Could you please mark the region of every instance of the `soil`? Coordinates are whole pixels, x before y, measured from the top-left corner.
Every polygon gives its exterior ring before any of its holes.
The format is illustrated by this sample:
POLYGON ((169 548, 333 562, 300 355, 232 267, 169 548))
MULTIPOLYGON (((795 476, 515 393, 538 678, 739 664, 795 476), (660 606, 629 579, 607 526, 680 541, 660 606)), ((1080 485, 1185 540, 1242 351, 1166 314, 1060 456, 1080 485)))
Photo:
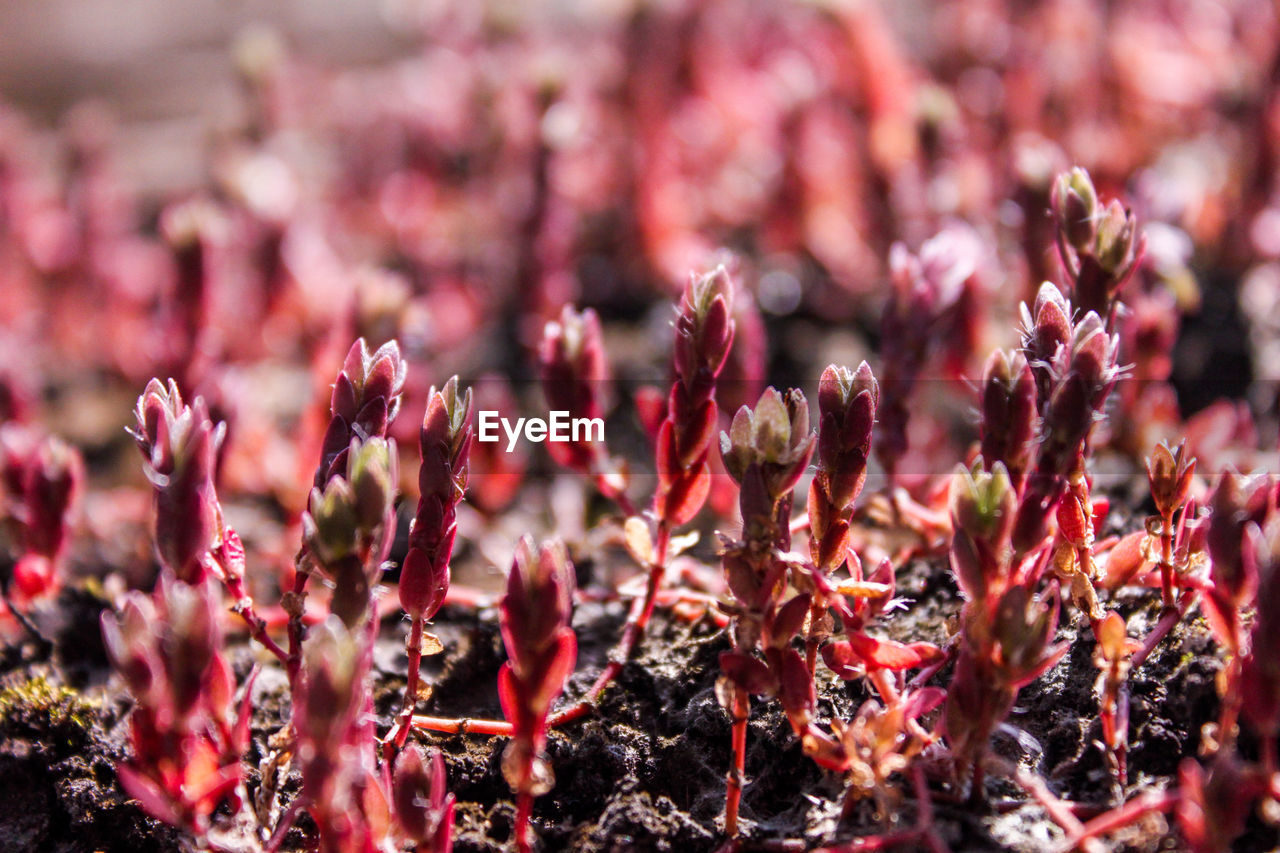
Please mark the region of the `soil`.
MULTIPOLYGON (((713 851, 724 841, 719 831, 728 761, 729 717, 714 698, 718 654, 729 646, 724 632, 707 618, 689 624, 659 610, 643 645, 592 716, 551 735, 548 749, 557 785, 535 803, 534 828, 544 850, 619 851, 713 851)), ((0 851, 163 851, 183 849, 179 834, 144 815, 120 790, 112 767, 124 755, 129 700, 108 677, 96 625, 105 600, 89 587, 64 591, 57 604, 62 626, 48 655, 30 643, 4 650, 0 690, 0 851)), ((1071 646, 1059 665, 1020 693, 1015 709, 993 742, 996 753, 1042 775, 1057 795, 1103 811, 1115 803, 1100 747, 1092 633, 1065 608, 1059 638, 1071 646)), ((881 820, 866 803, 841 820, 842 781, 807 760, 776 703, 753 699, 743 803, 744 849, 768 849, 784 838, 814 846, 914 825, 915 803, 905 792, 897 812, 881 820)), ((1215 717, 1218 702, 1215 678, 1223 664, 1205 621, 1194 611, 1131 676, 1132 708, 1128 795, 1169 785, 1182 758, 1197 753, 1201 726, 1215 717)), ((435 623, 447 651, 424 665, 434 693, 423 709, 435 715, 500 716, 495 681, 503 656, 495 610, 447 606, 435 623)), ((989 776, 985 809, 960 805, 946 783, 952 772, 940 755, 925 754, 940 835, 955 850, 1042 850, 1063 834, 1011 781, 989 776)), ((508 850, 514 806, 499 766, 504 739, 469 735, 425 735, 446 757, 450 789, 458 797, 455 848, 460 853, 508 850)), ((899 594, 911 603, 882 622, 888 635, 944 643, 960 598, 943 561, 914 560, 899 571, 899 594)), ((624 621, 624 604, 617 602, 580 604, 573 620, 581 642, 578 668, 567 689, 567 699, 583 695, 603 665, 624 621)), ((397 706, 404 679, 403 622, 387 619, 375 656, 375 707, 384 730, 397 706)), ((284 676, 269 667, 255 685, 254 745, 246 766, 255 768, 289 714, 284 676)), ((844 683, 827 674, 819 678, 820 715, 848 717, 867 696, 861 682, 844 683)), ((1118 850, 1176 849, 1181 844, 1162 818, 1154 817, 1113 839, 1118 850)), ((1128 590, 1112 599, 1136 633, 1155 621, 1159 596, 1128 590)), ((1280 840, 1256 821, 1236 849, 1271 850, 1280 840)), ((238 675, 246 675, 257 652, 243 641, 232 653, 238 675)), ((310 840, 305 818, 286 839, 285 850, 305 850, 310 840)), ((950 671, 943 670, 934 681, 945 685, 950 671)))

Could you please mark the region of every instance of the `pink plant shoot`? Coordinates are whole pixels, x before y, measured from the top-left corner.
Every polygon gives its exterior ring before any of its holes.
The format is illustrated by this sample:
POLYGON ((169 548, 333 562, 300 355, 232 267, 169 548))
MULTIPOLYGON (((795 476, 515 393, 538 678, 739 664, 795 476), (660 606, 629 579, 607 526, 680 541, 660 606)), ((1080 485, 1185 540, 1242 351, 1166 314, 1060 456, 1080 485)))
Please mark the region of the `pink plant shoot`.
POLYGON ((544 754, 549 709, 575 667, 578 641, 570 625, 575 584, 574 571, 561 542, 548 542, 535 553, 532 540, 524 536, 517 546, 501 607, 501 632, 509 659, 499 672, 499 694, 505 718, 513 724, 514 736, 502 754, 503 775, 517 796, 517 809, 514 833, 518 849, 523 853, 531 849, 529 824, 534 798, 550 790, 555 780, 544 754))
POLYGON ((432 750, 428 760, 418 745, 410 745, 397 756, 392 777, 393 811, 402 836, 415 845, 418 853, 451 853, 455 797, 447 791, 444 761, 439 751, 432 750))
MULTIPOLYGON (((863 361, 855 372, 832 364, 824 370, 819 387, 819 417, 815 475, 809 489, 807 507, 810 529, 810 555, 816 572, 826 577, 846 563, 850 552, 850 529, 855 503, 865 480, 867 463, 871 451, 872 431, 879 399, 879 386, 868 365, 863 361)), ((817 651, 830 622, 827 614, 825 584, 814 584, 806 640, 806 662, 811 673, 815 668, 817 651)), ((853 580, 861 580, 861 569, 855 556, 849 563, 853 580)))
MULTIPOLYGON (((565 305, 558 320, 547 322, 539 349, 539 362, 542 387, 549 409, 568 412, 570 419, 603 419, 606 406, 604 396, 610 376, 599 320, 595 312, 589 308, 579 312, 569 305, 565 305)), ((625 495, 626 473, 611 459, 603 442, 591 440, 586 436, 568 441, 547 443, 548 451, 557 463, 591 477, 602 494, 619 503, 629 515, 632 509, 625 495)))
POLYGON ((889 262, 892 285, 889 301, 881 320, 882 362, 880 381, 882 399, 879 412, 881 424, 876 443, 876 452, 892 482, 901 460, 908 450, 909 401, 931 350, 945 342, 947 322, 960 299, 967 282, 977 269, 980 247, 975 235, 967 228, 950 227, 923 243, 918 254, 913 254, 900 242, 891 247, 889 262))
MULTIPOLYGON (((58 438, 50 436, 37 441, 24 428, 7 426, 0 430, 0 524, 12 528, 11 537, 17 550, 13 567, 12 582, 20 599, 28 601, 56 592, 61 582, 61 566, 66 545, 71 510, 84 481, 84 467, 79 452, 58 438)), ((4 595, 8 595, 8 581, 6 577, 4 595)))
POLYGON ((711 442, 717 428, 716 381, 726 361, 733 341, 735 325, 732 316, 734 285, 725 268, 721 266, 706 274, 692 276, 684 291, 675 325, 674 381, 668 399, 666 416, 659 429, 657 441, 658 488, 654 498, 654 512, 667 530, 691 521, 705 501, 710 487, 710 471, 707 460, 711 442))
POLYGON ((345 463, 345 472, 330 477, 323 489, 313 487, 307 509, 302 518, 305 545, 316 567, 332 585, 331 612, 339 616, 348 629, 354 629, 366 619, 372 606, 373 592, 392 542, 395 528, 395 499, 398 480, 397 457, 394 442, 378 438, 352 439, 350 447, 341 456, 345 463))
POLYGON ((229 665, 221 651, 223 640, 217 591, 209 580, 193 585, 163 577, 152 598, 136 592, 129 594, 118 616, 104 612, 101 625, 109 659, 137 703, 130 717, 131 758, 116 768, 123 788, 152 816, 201 837, 208 829, 211 812, 233 793, 242 779, 241 757, 249 745, 249 687, 237 712, 233 707, 234 679, 229 665))
POLYGON ((1087 170, 1077 167, 1058 176, 1052 190, 1051 205, 1056 221, 1056 233, 1060 257, 1073 281, 1072 298, 1083 312, 1093 312, 1105 319, 1109 328, 1120 289, 1131 275, 1143 253, 1143 239, 1137 235, 1135 216, 1115 199, 1102 207, 1087 170))
POLYGON ((370 853, 381 848, 391 820, 390 802, 375 764, 375 735, 367 683, 373 640, 364 624, 351 631, 337 616, 331 616, 311 633, 305 644, 302 675, 294 691, 292 711, 296 762, 302 777, 302 796, 319 830, 321 853, 370 853))
POLYGON ((398 413, 407 370, 396 341, 389 341, 371 354, 364 339, 360 338, 351 347, 333 386, 331 401, 331 418, 323 439, 321 461, 316 471, 314 485, 321 488, 328 479, 345 471, 345 455, 353 438, 365 439, 386 436, 388 426, 398 413))
POLYGON ((975 801, 983 800, 983 760, 990 736, 1011 710, 1019 689, 1042 674, 1066 652, 1067 646, 1049 647, 1057 626, 1057 595, 1041 600, 1032 592, 1030 579, 1020 565, 1014 565, 1010 537, 1015 521, 1017 499, 1004 466, 997 462, 990 472, 958 466, 952 480, 949 499, 953 530, 950 564, 966 600, 961 613, 959 654, 946 699, 943 725, 958 766, 971 768, 971 795, 975 801))
MULTIPOLYGON (((418 478, 420 495, 416 513, 409 534, 409 549, 401 569, 399 588, 400 603, 412 620, 407 645, 409 668, 403 713, 395 739, 397 746, 403 746, 409 731, 409 723, 418 694, 420 663, 423 652, 424 623, 433 617, 443 602, 450 584, 450 562, 456 531, 456 513, 467 487, 472 436, 472 396, 469 388, 460 398, 457 379, 453 377, 439 390, 432 387, 419 438, 421 461, 418 478)), ((434 636, 428 635, 429 649, 439 651, 440 643, 434 636)))
POLYGON ((186 583, 199 583, 211 569, 210 552, 220 547, 223 536, 223 523, 214 483, 216 456, 225 432, 224 424, 213 425, 203 400, 197 398, 191 407, 184 403, 176 383, 171 379, 167 387, 153 378, 138 401, 135 412, 137 425, 131 432, 144 457, 144 470, 155 491, 155 540, 161 563, 186 583))
POLYGON ((1031 460, 1032 445, 1037 424, 1036 389, 1033 372, 1023 353, 1017 351, 995 350, 990 356, 985 366, 981 383, 981 455, 988 471, 997 463, 1003 464, 1015 491, 1021 491, 1031 460))

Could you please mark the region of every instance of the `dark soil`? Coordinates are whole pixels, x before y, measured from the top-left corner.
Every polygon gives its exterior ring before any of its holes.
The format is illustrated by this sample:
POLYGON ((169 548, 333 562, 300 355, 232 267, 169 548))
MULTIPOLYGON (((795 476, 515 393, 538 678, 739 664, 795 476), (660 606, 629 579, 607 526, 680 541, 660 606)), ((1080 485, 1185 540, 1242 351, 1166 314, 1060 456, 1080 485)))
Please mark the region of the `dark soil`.
MULTIPOLYGON (((552 734, 548 747, 557 785, 535 803, 534 826, 544 850, 712 851, 724 840, 719 831, 728 758, 729 718, 714 696, 718 654, 728 646, 725 634, 707 619, 688 625, 659 612, 641 650, 591 717, 552 734)), ((0 692, 0 851, 161 851, 182 849, 178 834, 147 817, 120 792, 112 766, 124 753, 128 701, 106 677, 96 627, 103 600, 84 590, 64 593, 58 604, 62 625, 51 656, 31 645, 7 649, 0 692)), ((1114 804, 1099 738, 1092 634, 1076 615, 1064 609, 1060 639, 1071 647, 1059 665, 1024 690, 994 745, 996 753, 1044 776, 1057 795, 1103 811, 1114 804)), ((888 824, 863 807, 841 821, 842 782, 806 759, 776 703, 753 699, 743 811, 746 848, 764 849, 778 839, 803 840, 811 846, 912 825, 916 810, 909 794, 888 824)), ((1197 753, 1201 726, 1217 714, 1216 675, 1222 664, 1203 618, 1191 616, 1132 675, 1130 782, 1126 795, 1169 785, 1181 758, 1197 753)), ((447 651, 425 665, 435 692, 425 707, 434 715, 500 716, 495 681, 503 656, 495 611, 447 607, 435 623, 447 651)), ((925 754, 941 836, 956 850, 1042 850, 1062 834, 1010 780, 989 777, 985 811, 954 804, 950 767, 940 755, 925 754)), ((458 796, 456 847, 459 852, 507 850, 514 807, 500 768, 503 738, 440 735, 423 737, 446 756, 450 788, 458 796)), ((916 560, 899 572, 899 593, 912 603, 882 623, 892 636, 945 643, 959 600, 949 573, 941 563, 916 560)), ((622 624, 623 604, 582 604, 574 617, 582 651, 567 697, 583 694, 605 662, 622 624)), ((389 619, 375 656, 375 705, 384 728, 397 706, 404 679, 403 625, 389 619)), ((288 720, 288 701, 283 676, 269 667, 255 685, 254 748, 246 764, 252 769, 268 754, 267 739, 288 720)), ((819 683, 820 714, 848 717, 867 695, 861 682, 845 684, 824 673, 819 683)), ((1116 838, 1117 849, 1175 849, 1179 842, 1162 819, 1155 818, 1116 838)), ((1154 622, 1160 605, 1151 594, 1132 591, 1113 600, 1135 632, 1154 622)), ((1279 840, 1257 823, 1238 847, 1242 850, 1271 849, 1279 840)), ((233 655, 239 675, 246 675, 256 651, 242 643, 233 655)), ((306 820, 288 838, 286 849, 306 850, 309 840, 306 820)))

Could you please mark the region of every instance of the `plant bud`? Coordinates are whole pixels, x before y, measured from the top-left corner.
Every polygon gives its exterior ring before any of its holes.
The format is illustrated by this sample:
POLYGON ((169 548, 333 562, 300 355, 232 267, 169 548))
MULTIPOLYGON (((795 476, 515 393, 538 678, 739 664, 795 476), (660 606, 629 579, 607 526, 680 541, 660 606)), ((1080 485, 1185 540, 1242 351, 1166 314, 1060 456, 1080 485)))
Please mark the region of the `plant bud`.
POLYGON ((1112 200, 1107 206, 1104 214, 1098 222, 1095 252, 1098 264, 1114 278, 1122 276, 1134 260, 1136 240, 1136 223, 1134 215, 1128 211, 1116 200, 1112 200))
POLYGON ((407 369, 396 341, 389 341, 371 355, 364 340, 360 338, 352 346, 334 384, 331 399, 331 419, 322 444, 321 463, 317 470, 314 485, 321 488, 329 478, 346 470, 346 455, 353 438, 365 439, 385 437, 389 425, 398 412, 407 369))
POLYGON ((443 853, 448 849, 452 828, 455 797, 447 792, 444 760, 438 750, 431 750, 429 767, 419 746, 411 744, 397 757, 392 778, 392 802, 395 818, 403 834, 425 853, 443 853))
POLYGON ((1036 406, 1036 392, 1033 374, 1023 354, 1016 351, 995 350, 984 368, 981 402, 981 452, 984 463, 989 469, 997 463, 1003 463, 1015 490, 1020 490, 1030 463, 1030 444, 1035 432, 1036 406))
POLYGON ((1185 443, 1180 443, 1173 452, 1166 443, 1162 442, 1154 450, 1146 465, 1151 492, 1159 514, 1168 519, 1187 502, 1196 465, 1196 460, 1186 458, 1185 443))
POLYGON ((1059 174, 1054 183, 1051 202, 1060 228, 1067 243, 1081 253, 1089 251, 1093 245, 1097 229, 1096 225, 1098 200, 1093 184, 1086 170, 1077 166, 1069 172, 1059 174))
POLYGON ((676 325, 675 366, 678 375, 689 388, 696 381, 705 381, 719 373, 728 355, 734 334, 732 315, 733 285, 726 268, 722 265, 707 273, 692 276, 684 292, 676 325))
POLYGON ((721 450, 727 471, 741 484, 752 464, 760 468, 768 495, 773 502, 790 491, 803 474, 813 448, 815 436, 809 431, 807 402, 800 391, 793 389, 784 398, 771 386, 762 395, 754 411, 744 406, 736 413, 729 432, 721 434, 721 450))
POLYGON ((195 584, 205 576, 207 553, 217 548, 222 536, 222 521, 213 480, 217 454, 225 433, 225 424, 212 424, 203 400, 197 398, 191 406, 184 405, 176 385, 171 379, 167 388, 154 378, 139 399, 136 409, 137 428, 131 432, 144 456, 144 471, 155 488, 155 540, 161 561, 181 579, 195 584))

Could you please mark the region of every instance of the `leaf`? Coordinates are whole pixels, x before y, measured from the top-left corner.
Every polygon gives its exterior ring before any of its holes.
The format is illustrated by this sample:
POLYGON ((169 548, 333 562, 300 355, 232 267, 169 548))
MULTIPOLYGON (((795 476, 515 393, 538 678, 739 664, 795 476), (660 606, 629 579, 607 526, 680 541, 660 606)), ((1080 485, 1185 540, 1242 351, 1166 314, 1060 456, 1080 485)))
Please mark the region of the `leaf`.
POLYGON ((722 673, 732 682, 749 693, 766 696, 776 693, 778 684, 774 675, 763 661, 743 653, 731 651, 721 653, 719 660, 722 673))
POLYGON ((126 793, 138 802, 142 809, 151 817, 174 826, 180 826, 182 823, 168 795, 154 782, 129 765, 123 764, 116 768, 117 777, 126 793))
POLYGON ((903 712, 906 719, 915 719, 926 714, 940 706, 947 696, 945 689, 934 687, 926 687, 911 693, 904 699, 903 712))
POLYGON ((519 710, 518 694, 514 676, 512 663, 509 661, 504 663, 499 672, 497 685, 500 703, 504 718, 509 722, 515 723, 519 710))
POLYGON ((911 647, 892 640, 879 640, 864 634, 851 634, 850 643, 854 651, 870 665, 892 671, 899 671, 918 666, 921 662, 920 654, 911 647))
POLYGON ((638 516, 630 516, 624 524, 624 540, 626 548, 632 556, 639 564, 647 566, 653 562, 653 541, 648 523, 638 516))
POLYGON ((816 704, 814 685, 805 661, 794 648, 785 648, 779 653, 777 661, 780 672, 780 685, 779 698, 784 710, 789 716, 805 719, 811 714, 816 704))
POLYGON ((852 645, 846 641, 834 641, 822 647, 821 652, 823 658, 829 669, 838 677, 845 680, 850 680, 860 677, 863 673, 861 666, 862 660, 854 651, 852 645))
POLYGON ((1144 531, 1138 531, 1122 538, 1111 550, 1103 568, 1104 586, 1111 591, 1128 584, 1148 564, 1146 543, 1147 535, 1144 531))
POLYGON ((811 596, 805 593, 793 597, 782 606, 774 617, 769 628, 772 645, 779 648, 786 646, 795 635, 801 631, 810 608, 811 596))
POLYGON ((439 637, 429 632, 423 632, 421 640, 421 656, 432 656, 444 652, 444 647, 439 637))
POLYGON ((682 554, 697 544, 700 540, 700 534, 696 529, 685 534, 671 537, 669 542, 667 554, 669 560, 682 554))

